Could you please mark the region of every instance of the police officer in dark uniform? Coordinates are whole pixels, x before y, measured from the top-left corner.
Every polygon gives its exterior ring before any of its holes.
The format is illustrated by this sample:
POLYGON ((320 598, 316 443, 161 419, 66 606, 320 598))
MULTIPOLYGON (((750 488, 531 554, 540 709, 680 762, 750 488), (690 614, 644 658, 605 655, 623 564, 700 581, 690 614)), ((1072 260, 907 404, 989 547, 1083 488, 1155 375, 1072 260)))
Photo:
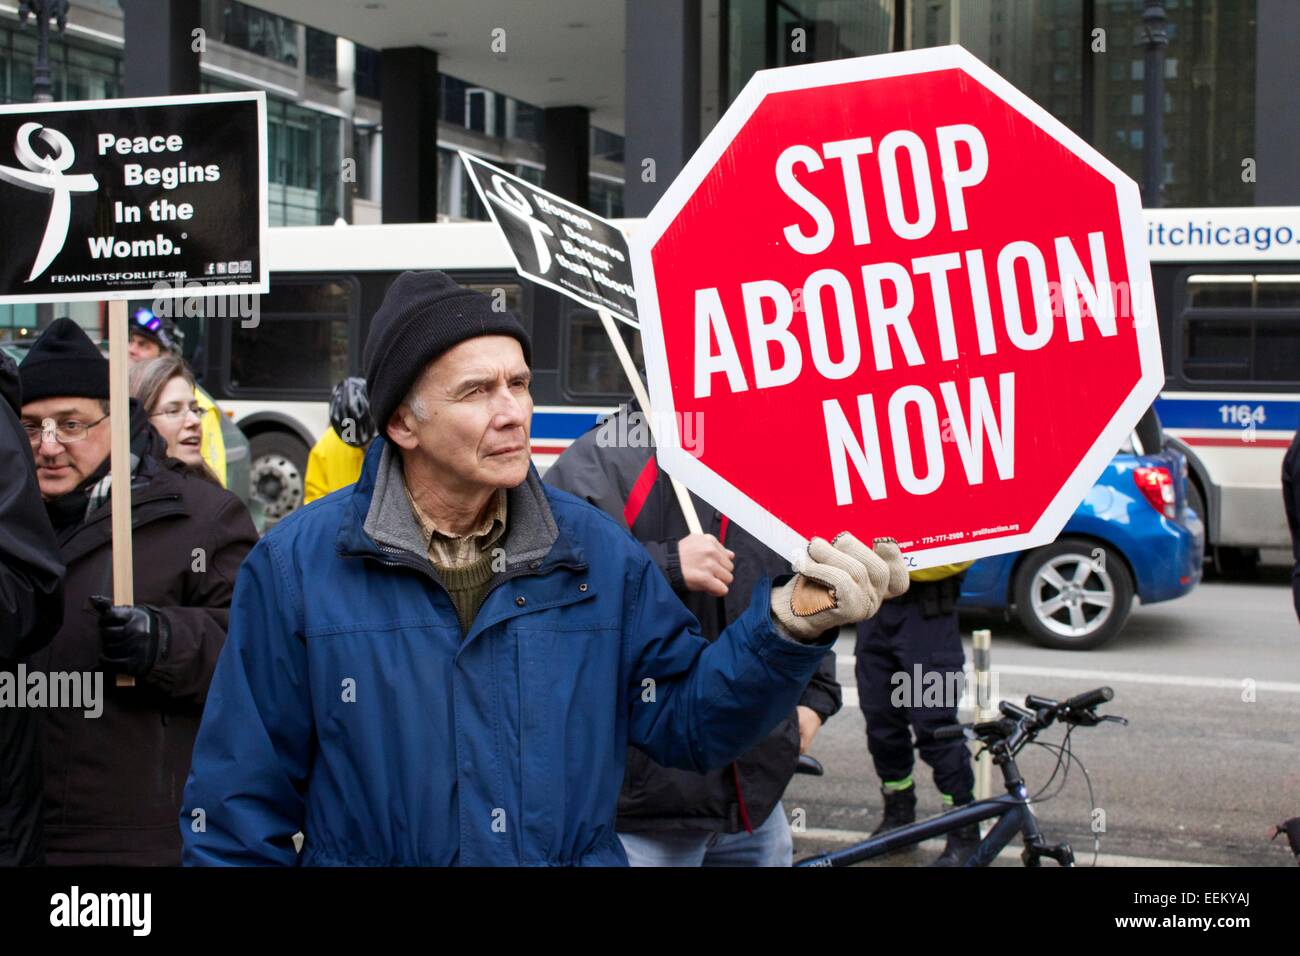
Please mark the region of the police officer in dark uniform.
MULTIPOLYGON (((872 836, 914 822, 917 798, 913 779, 914 747, 932 770, 946 808, 973 801, 974 778, 970 753, 963 739, 937 741, 934 730, 957 722, 957 697, 963 684, 964 656, 956 608, 963 573, 971 561, 912 572, 909 591, 882 606, 876 617, 859 623, 855 652, 859 702, 866 719, 868 748, 881 783, 885 814, 872 836)), ((949 833, 944 851, 933 865, 961 866, 981 839, 977 824, 949 833)))

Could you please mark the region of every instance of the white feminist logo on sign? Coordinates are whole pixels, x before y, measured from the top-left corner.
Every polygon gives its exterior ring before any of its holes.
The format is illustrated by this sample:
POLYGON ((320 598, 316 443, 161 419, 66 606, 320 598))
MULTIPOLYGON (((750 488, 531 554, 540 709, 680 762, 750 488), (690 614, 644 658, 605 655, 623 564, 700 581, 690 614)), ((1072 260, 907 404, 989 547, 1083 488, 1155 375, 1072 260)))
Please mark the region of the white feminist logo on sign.
POLYGON ((532 207, 519 189, 499 175, 493 175, 492 181, 495 192, 487 196, 489 200, 527 226, 533 239, 538 260, 538 272, 545 273, 551 268, 552 255, 545 237, 554 237, 554 231, 545 223, 533 217, 532 207))
POLYGON ((36 192, 49 192, 52 196, 50 217, 30 275, 26 281, 30 282, 41 275, 62 249, 67 233, 70 217, 71 192, 88 193, 98 189, 97 179, 92 174, 62 175, 75 160, 75 150, 66 136, 53 129, 30 121, 19 128, 14 147, 16 157, 26 170, 0 165, 0 180, 36 192), (31 146, 31 136, 38 131, 40 137, 54 152, 48 157, 39 156, 31 146))

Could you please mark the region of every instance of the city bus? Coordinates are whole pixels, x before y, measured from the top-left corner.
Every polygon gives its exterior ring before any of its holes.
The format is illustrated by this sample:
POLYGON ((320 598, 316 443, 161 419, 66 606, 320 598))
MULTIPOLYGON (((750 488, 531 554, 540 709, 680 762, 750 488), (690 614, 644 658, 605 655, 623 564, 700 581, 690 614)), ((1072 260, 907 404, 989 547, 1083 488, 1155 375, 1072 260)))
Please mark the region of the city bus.
MULTIPOLYGON (((252 484, 273 522, 301 503, 308 450, 328 425, 327 402, 332 383, 347 375, 362 375, 361 350, 371 318, 390 282, 403 270, 439 268, 466 285, 504 298, 534 338, 533 458, 543 472, 569 444, 631 393, 595 312, 518 277, 497 228, 488 222, 372 226, 293 227, 270 230, 271 291, 251 309, 233 309, 223 318, 181 317, 187 355, 204 385, 250 439, 252 484)), ((1148 210, 1148 237, 1168 385, 1155 405, 1167 438, 1188 457, 1192 505, 1205 521, 1207 550, 1225 571, 1244 570, 1262 549, 1288 546, 1280 492, 1281 458, 1300 420, 1300 207, 1148 210)), ((639 335, 620 323, 635 357, 639 359, 639 335)))
POLYGON ((1204 518, 1207 550, 1222 573, 1248 573, 1263 549, 1290 548, 1281 495, 1281 462, 1300 421, 1300 206, 1147 210, 1148 242, 1166 373, 1166 386, 1155 406, 1168 440, 1187 455, 1192 505, 1204 518))

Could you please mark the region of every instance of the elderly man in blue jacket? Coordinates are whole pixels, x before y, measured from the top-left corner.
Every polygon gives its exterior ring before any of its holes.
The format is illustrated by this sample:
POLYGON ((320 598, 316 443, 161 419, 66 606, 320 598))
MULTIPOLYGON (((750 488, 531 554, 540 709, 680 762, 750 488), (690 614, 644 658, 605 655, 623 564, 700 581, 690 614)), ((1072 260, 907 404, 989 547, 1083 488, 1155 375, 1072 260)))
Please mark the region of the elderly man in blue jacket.
POLYGON ((181 811, 184 857, 188 864, 373 865, 627 865, 614 823, 627 745, 639 747, 662 765, 701 771, 724 765, 766 735, 793 707, 830 644, 826 631, 873 615, 882 601, 906 590, 907 578, 897 547, 885 538, 868 548, 849 535, 813 540, 797 574, 777 587, 760 580, 747 610, 712 644, 699 637, 697 624, 638 542, 598 509, 541 483, 530 462, 530 340, 517 319, 437 271, 400 275, 374 317, 363 357, 374 418, 386 436, 372 443, 358 484, 326 496, 280 523, 251 552, 238 577, 226 643, 212 682, 181 811))

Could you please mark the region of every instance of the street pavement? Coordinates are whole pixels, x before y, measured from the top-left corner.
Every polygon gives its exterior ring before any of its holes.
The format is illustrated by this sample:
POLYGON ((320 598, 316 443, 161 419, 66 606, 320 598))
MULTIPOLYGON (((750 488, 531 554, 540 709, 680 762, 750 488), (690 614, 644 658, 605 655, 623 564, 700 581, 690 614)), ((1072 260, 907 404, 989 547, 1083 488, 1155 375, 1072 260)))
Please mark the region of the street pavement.
MULTIPOLYGON (((1107 724, 1074 732, 1071 749, 1090 774, 1094 797, 1076 765, 1058 795, 1036 808, 1048 842, 1069 840, 1081 866, 1094 859, 1093 806, 1105 811, 1098 865, 1294 865, 1283 838, 1269 844, 1268 826, 1300 814, 1300 627, 1293 609, 1287 569, 1266 566, 1248 583, 1208 580, 1183 599, 1135 609, 1123 632, 1107 646, 1091 652, 1053 651, 1036 646, 1022 628, 997 616, 962 614, 968 661, 970 629, 987 626, 993 633, 991 660, 999 696, 1022 703, 1026 692, 1062 698, 1105 684, 1115 689, 1114 700, 1100 710, 1129 718, 1129 727, 1107 724)), ((825 777, 796 776, 784 798, 786 813, 796 819, 796 859, 865 838, 880 816, 879 784, 870 766, 854 683, 852 645, 846 634, 835 646, 846 707, 821 730, 811 750, 827 769, 825 777)), ((1018 762, 1032 794, 1047 783, 1058 758, 1030 747, 1018 762)), ((929 769, 917 758, 918 815, 938 813, 942 808, 929 769)), ((941 840, 868 865, 926 865, 938 854, 941 840)), ((1019 842, 1002 855, 999 865, 1018 865, 1019 842)), ((1057 744, 1064 731, 1055 727, 1040 739, 1057 744)), ((994 788, 1001 789, 1000 775, 994 769, 994 788)))

